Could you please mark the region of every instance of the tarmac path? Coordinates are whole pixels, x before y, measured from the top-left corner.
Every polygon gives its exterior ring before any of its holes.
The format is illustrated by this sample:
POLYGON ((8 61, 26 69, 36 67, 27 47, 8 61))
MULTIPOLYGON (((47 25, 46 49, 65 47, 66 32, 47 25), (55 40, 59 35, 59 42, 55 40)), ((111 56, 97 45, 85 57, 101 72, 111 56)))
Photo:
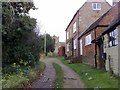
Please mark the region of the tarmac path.
POLYGON ((55 77, 56 75, 55 70, 52 65, 53 62, 59 64, 61 66, 64 73, 64 81, 63 88, 84 88, 84 84, 83 83, 80 79, 78 75, 79 74, 77 74, 71 69, 67 66, 62 63, 61 61, 56 58, 45 58, 47 59, 43 59, 42 62, 44 62, 46 65, 46 67, 43 73, 44 74, 41 74, 39 79, 33 82, 29 88, 54 88, 55 77))

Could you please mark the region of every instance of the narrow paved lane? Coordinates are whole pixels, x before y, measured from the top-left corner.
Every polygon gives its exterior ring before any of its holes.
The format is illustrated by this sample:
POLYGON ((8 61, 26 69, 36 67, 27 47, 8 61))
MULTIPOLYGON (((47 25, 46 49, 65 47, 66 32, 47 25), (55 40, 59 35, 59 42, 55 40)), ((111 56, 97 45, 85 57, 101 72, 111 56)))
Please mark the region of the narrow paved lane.
POLYGON ((84 84, 83 83, 80 79, 78 75, 79 74, 77 74, 71 69, 67 66, 62 63, 61 62, 61 61, 55 58, 50 58, 54 61, 52 62, 55 62, 61 66, 64 73, 64 86, 63 84, 64 88, 84 88, 84 84))
POLYGON ((53 67, 50 59, 43 59, 42 62, 44 62, 46 65, 46 67, 44 71, 41 75, 39 79, 32 83, 30 88, 53 88, 55 79, 55 69, 53 67))
POLYGON ((55 79, 55 74, 56 76, 55 71, 52 65, 52 62, 54 62, 60 65, 61 66, 64 73, 64 83, 63 87, 66 88, 84 88, 84 84, 83 83, 80 79, 78 75, 79 74, 77 74, 71 69, 62 63, 61 62, 61 61, 55 58, 49 58, 41 60, 46 63, 46 68, 44 72, 43 73, 43 74, 40 79, 36 81, 31 84, 31 88, 53 88, 55 79))

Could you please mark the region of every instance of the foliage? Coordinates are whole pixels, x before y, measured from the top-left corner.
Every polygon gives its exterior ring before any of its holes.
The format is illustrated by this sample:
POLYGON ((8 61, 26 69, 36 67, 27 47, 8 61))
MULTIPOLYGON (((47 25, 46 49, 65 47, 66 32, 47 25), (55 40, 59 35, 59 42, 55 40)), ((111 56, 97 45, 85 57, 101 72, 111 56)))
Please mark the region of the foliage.
MULTIPOLYGON (((46 50, 48 52, 50 52, 53 47, 54 42, 53 41, 52 37, 48 34, 46 34, 46 50)), ((43 53, 44 50, 44 46, 45 40, 45 35, 45 34, 40 36, 41 41, 40 39, 41 43, 41 47, 43 53)))
POLYGON ((63 88, 63 84, 64 80, 63 82, 64 78, 64 74, 61 67, 57 64, 55 63, 53 63, 54 69, 55 67, 56 75, 55 84, 55 88, 63 88))
POLYGON ((13 73, 17 71, 17 67, 25 66, 25 67, 27 66, 34 67, 35 65, 39 60, 40 44, 40 37, 35 31, 36 24, 36 20, 27 15, 30 9, 35 9, 34 4, 31 2, 3 2, 2 5, 2 60, 3 74, 6 73, 13 73), (15 65, 17 66, 16 68, 12 67, 15 65), (8 71, 8 66, 11 69, 9 70, 8 71))
POLYGON ((17 69, 17 72, 19 73, 15 74, 4 74, 2 77, 2 81, 1 79, 2 84, 2 88, 23 88, 24 87, 32 81, 36 79, 44 69, 45 68, 45 64, 41 62, 40 62, 37 64, 36 65, 34 68, 26 67, 22 68, 18 68, 17 66, 14 67, 19 69, 17 69))
POLYGON ((110 73, 100 70, 93 68, 87 65, 81 63, 77 64, 68 64, 67 60, 63 59, 64 58, 59 58, 63 63, 73 69, 75 72, 79 74, 80 78, 82 79, 85 84, 87 88, 113 88, 115 90, 117 90, 115 88, 118 88, 118 78, 115 77, 110 75, 110 73))

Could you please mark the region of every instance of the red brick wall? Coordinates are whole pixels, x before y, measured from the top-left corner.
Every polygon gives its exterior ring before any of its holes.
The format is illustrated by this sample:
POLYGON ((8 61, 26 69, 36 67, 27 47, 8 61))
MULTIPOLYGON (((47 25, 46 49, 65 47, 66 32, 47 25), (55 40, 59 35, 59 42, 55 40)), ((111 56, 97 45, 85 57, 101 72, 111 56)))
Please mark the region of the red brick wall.
POLYGON ((91 64, 89 65, 94 66, 95 54, 95 44, 92 44, 92 43, 86 46, 85 43, 85 37, 90 34, 91 34, 92 40, 94 39, 94 31, 90 32, 85 35, 81 38, 83 43, 82 42, 83 52, 83 56, 82 54, 83 58, 82 56, 82 62, 87 64, 91 64))
POLYGON ((64 56, 65 52, 65 48, 66 47, 62 46, 58 48, 58 55, 60 56, 64 56))
MULTIPOLYGON (((83 62, 86 63, 87 63, 93 66, 94 65, 95 55, 95 44, 93 43, 87 46, 85 46, 85 37, 89 34, 91 33, 92 35, 92 40, 96 39, 95 38, 94 30, 91 31, 83 36, 82 38, 83 44, 83 62)), ((109 24, 113 22, 111 21, 113 21, 116 16, 117 18, 118 11, 118 7, 113 7, 103 18, 99 23, 99 25, 109 25, 109 24)), ((100 36, 103 31, 106 30, 106 27, 97 27, 96 30, 96 38, 100 36)), ((98 60, 100 58, 97 58, 97 63, 99 66, 100 64, 100 60, 98 60)), ((99 50, 97 46, 97 53, 99 57, 99 50)))

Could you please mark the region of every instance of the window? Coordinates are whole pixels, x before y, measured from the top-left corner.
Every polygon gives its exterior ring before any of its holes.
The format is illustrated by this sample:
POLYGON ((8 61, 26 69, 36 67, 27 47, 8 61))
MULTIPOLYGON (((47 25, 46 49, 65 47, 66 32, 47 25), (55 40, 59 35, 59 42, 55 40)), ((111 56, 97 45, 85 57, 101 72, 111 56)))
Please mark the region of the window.
POLYGON ((69 32, 67 30, 67 39, 69 39, 69 32))
POLYGON ((67 44, 67 52, 69 52, 69 44, 67 44))
POLYGON ((76 21, 73 25, 73 33, 77 32, 76 31, 76 21))
POLYGON ((101 3, 92 3, 92 9, 95 10, 101 10, 101 3))
POLYGON ((107 38, 105 34, 102 38, 103 42, 103 47, 106 48, 106 43, 107 45, 106 40, 107 38))
POLYGON ((118 29, 116 29, 112 31, 109 33, 109 47, 115 46, 118 45, 118 29))
POLYGON ((74 49, 76 49, 77 39, 75 39, 73 43, 74 43, 74 49))
POLYGON ((86 46, 90 44, 91 44, 91 34, 89 34, 89 35, 85 37, 85 44, 86 46))
POLYGON ((83 55, 82 44, 82 40, 80 40, 80 55, 83 55))
POLYGON ((72 29, 70 27, 70 37, 72 37, 72 29))

